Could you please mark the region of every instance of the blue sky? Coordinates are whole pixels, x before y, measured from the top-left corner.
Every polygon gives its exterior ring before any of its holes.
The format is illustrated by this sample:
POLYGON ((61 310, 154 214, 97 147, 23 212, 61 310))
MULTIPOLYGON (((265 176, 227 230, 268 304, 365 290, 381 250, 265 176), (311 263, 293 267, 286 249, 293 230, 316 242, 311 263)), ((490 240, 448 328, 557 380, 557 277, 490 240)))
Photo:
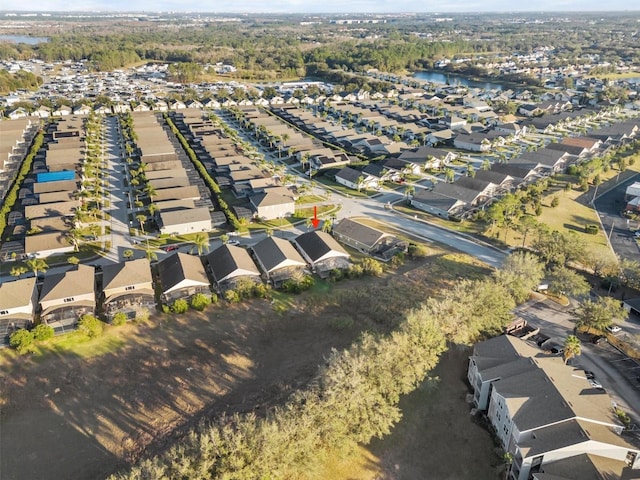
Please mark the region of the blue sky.
POLYGON ((612 0, 604 3, 600 0, 540 0, 529 2, 514 2, 510 0, 444 0, 440 1, 400 0, 276 0, 269 1, 259 0, 228 1, 176 0, 79 0, 70 2, 59 0, 27 0, 11 4, 10 8, 25 11, 65 11, 70 9, 80 11, 188 11, 255 13, 333 13, 337 12, 354 13, 442 12, 519 11, 595 11, 640 10, 640 5, 626 0, 612 0))

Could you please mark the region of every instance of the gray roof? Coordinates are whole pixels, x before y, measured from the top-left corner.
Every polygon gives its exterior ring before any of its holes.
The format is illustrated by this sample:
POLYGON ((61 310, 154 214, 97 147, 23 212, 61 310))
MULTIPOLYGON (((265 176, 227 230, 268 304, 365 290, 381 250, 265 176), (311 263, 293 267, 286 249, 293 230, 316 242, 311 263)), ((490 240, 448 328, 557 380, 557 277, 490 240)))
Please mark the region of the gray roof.
POLYGON ((344 249, 332 236, 325 232, 319 231, 312 231, 300 235, 294 240, 312 263, 319 261, 328 256, 342 256, 349 259, 350 255, 344 249))
POLYGON ((151 272, 149 262, 146 258, 131 260, 125 262, 103 266, 103 290, 118 288, 134 285, 138 285, 152 282, 151 272))
POLYGON ((195 208, 183 209, 168 211, 161 211, 160 216, 161 224, 165 227, 173 225, 179 225, 187 223, 206 221, 210 221, 211 217, 208 208, 204 207, 197 207, 195 208))
POLYGON ((270 273, 277 269, 289 266, 306 266, 306 263, 300 254, 295 249, 291 243, 285 239, 273 237, 267 237, 252 247, 256 256, 266 271, 266 273, 270 273))
POLYGON ((434 186, 433 192, 471 204, 477 200, 481 192, 464 187, 456 183, 439 183, 434 186))
POLYGON ((446 212, 448 212, 458 204, 460 200, 432 191, 425 189, 421 189, 416 192, 412 199, 412 202, 420 203, 440 210, 446 212))
POLYGON ((488 188, 495 187, 496 185, 489 181, 478 178, 464 176, 456 179, 455 185, 479 192, 484 192, 488 188))
POLYGON ((77 268, 61 273, 46 275, 44 279, 40 296, 40 302, 71 297, 78 295, 83 295, 91 293, 95 293, 94 282, 95 273, 94 267, 85 265, 78 265, 77 268))
POLYGON ((336 226, 335 224, 333 231, 342 236, 356 241, 359 243, 364 245, 369 248, 373 248, 380 240, 389 235, 374 228, 360 223, 344 217, 336 226))
POLYGON ((28 305, 31 300, 36 283, 36 277, 30 277, 7 282, 0 283, 0 309, 10 309, 22 307, 28 305))
POLYGON ((209 285, 209 281, 202 263, 200 257, 177 252, 158 262, 158 273, 162 286, 164 292, 186 280, 190 280, 209 285))
POLYGON ((208 262, 210 266, 215 281, 219 283, 236 276, 260 276, 259 271, 247 250, 237 246, 223 245, 206 256, 208 262))
POLYGON ((357 184, 360 177, 364 178, 366 176, 360 171, 354 169, 350 167, 345 167, 335 174, 336 178, 340 178, 344 180, 352 183, 357 184))
POLYGON ((501 185, 505 182, 514 181, 514 185, 516 183, 514 178, 509 175, 508 174, 490 170, 483 170, 481 169, 476 171, 475 176, 476 179, 488 181, 493 183, 497 185, 501 185))

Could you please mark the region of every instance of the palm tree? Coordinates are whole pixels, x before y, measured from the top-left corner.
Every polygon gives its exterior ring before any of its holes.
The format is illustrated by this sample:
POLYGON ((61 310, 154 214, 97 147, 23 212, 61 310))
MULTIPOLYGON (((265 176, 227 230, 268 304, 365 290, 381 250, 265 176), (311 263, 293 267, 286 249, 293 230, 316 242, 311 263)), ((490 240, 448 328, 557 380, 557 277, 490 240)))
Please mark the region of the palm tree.
POLYGON ((444 172, 446 182, 449 183, 453 183, 453 182, 455 178, 455 171, 451 168, 446 168, 444 172))
POLYGON ((20 276, 28 271, 27 267, 20 265, 22 266, 16 266, 11 269, 10 274, 11 276, 20 277, 20 276))
POLYGON ((45 272, 49 268, 47 263, 43 259, 39 258, 33 258, 26 261, 25 265, 35 273, 33 274, 37 277, 39 271, 45 272))
POLYGON ((68 240, 73 246, 76 253, 79 249, 79 244, 82 236, 81 235, 81 231, 77 228, 72 228, 68 231, 67 236, 68 240))
POLYGON ((227 234, 222 234, 220 237, 221 242, 226 245, 229 241, 229 235, 227 234))
POLYGON ((565 364, 572 358, 579 356, 581 353, 581 342, 577 337, 573 335, 569 335, 566 339, 564 345, 564 351, 563 356, 565 364))
POLYGON ((209 236, 204 233, 199 233, 194 236, 193 241, 194 245, 198 252, 198 255, 202 255, 203 251, 209 251, 209 236))
POLYGON ((331 231, 333 227, 333 221, 330 219, 326 219, 323 221, 322 230, 322 231, 327 233, 331 232, 331 231))
POLYGON ((147 219, 146 215, 141 214, 137 214, 139 215, 136 215, 136 219, 137 219, 140 225, 140 229, 141 229, 143 235, 145 234, 144 227, 144 223, 147 219))
POLYGON ((407 199, 415 194, 415 186, 411 184, 408 184, 406 187, 404 192, 405 196, 407 199))

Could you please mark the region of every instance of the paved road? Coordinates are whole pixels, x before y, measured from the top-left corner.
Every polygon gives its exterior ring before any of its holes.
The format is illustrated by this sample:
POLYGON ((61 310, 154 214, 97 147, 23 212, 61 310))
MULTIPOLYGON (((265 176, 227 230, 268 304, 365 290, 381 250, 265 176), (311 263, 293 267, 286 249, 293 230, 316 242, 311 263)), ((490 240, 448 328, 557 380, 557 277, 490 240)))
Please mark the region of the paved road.
POLYGON ((625 207, 624 198, 626 188, 635 181, 638 181, 638 174, 626 180, 621 182, 609 190, 598 197, 595 201, 595 206, 600 216, 604 230, 610 237, 610 243, 612 248, 616 255, 622 259, 636 260, 640 260, 638 244, 635 239, 632 231, 639 228, 638 222, 625 219, 621 214, 625 207))
MULTIPOLYGON (((571 360, 571 364, 582 369, 593 371, 600 382, 610 395, 613 400, 632 416, 636 424, 640 425, 640 383, 636 382, 636 375, 640 375, 640 365, 627 358, 613 347, 606 343, 595 345, 588 342, 583 342, 581 356, 571 360)), ((529 325, 540 328, 542 333, 562 341, 574 331, 575 323, 568 307, 562 307, 542 296, 537 296, 537 298, 518 307, 515 311, 516 315, 526 319, 529 325)))

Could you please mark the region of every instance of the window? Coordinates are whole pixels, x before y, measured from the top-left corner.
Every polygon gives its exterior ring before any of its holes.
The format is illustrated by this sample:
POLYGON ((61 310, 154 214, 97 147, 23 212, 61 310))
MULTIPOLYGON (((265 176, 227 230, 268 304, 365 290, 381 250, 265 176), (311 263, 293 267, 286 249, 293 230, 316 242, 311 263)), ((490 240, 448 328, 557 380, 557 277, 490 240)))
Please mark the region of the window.
POLYGON ((124 289, 127 291, 134 290, 135 288, 135 286, 128 286, 124 289))

